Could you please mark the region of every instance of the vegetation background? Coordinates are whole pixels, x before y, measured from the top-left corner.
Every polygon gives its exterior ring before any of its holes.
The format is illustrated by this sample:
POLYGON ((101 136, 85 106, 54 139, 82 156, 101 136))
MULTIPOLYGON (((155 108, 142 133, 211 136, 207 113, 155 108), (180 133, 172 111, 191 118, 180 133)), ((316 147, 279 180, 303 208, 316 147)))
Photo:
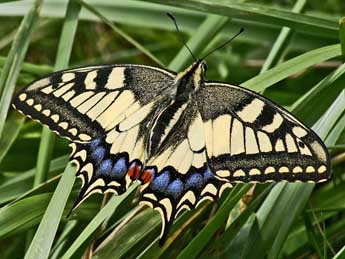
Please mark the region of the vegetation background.
POLYGON ((141 1, 103 0, 83 1, 51 0, 11 1, 1 0, 0 7, 0 199, 0 258, 100 258, 194 258, 345 258, 345 76, 344 56, 345 52, 345 19, 339 20, 345 13, 345 2, 341 0, 220 1, 202 0, 167 1, 149 0, 141 1), (318 185, 297 183, 238 184, 213 203, 205 203, 197 209, 186 213, 177 219, 166 245, 162 248, 157 247, 161 223, 158 212, 138 206, 136 184, 121 197, 111 197, 107 204, 101 195, 92 196, 66 219, 80 186, 79 181, 75 181, 74 168, 67 163, 70 150, 67 143, 37 123, 26 118, 10 108, 11 98, 16 89, 50 72, 63 68, 106 63, 129 63, 153 65, 180 71, 191 62, 191 58, 182 45, 171 21, 164 14, 168 11, 174 13, 186 39, 196 55, 201 55, 235 34, 242 26, 246 31, 229 46, 216 52, 207 59, 209 67, 207 78, 241 85, 263 94, 285 107, 318 133, 330 150, 333 164, 332 180, 318 185))

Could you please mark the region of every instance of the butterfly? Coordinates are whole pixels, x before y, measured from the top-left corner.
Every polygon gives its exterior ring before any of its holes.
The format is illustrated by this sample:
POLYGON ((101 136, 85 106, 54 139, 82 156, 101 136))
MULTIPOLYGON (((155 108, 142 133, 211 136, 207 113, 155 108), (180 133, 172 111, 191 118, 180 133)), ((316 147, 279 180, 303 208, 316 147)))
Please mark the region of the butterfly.
MULTIPOLYGON (((200 60, 195 57, 185 42, 184 45, 196 61, 182 72, 178 73, 150 66, 128 64, 91 66, 58 71, 32 83, 20 90, 13 99, 13 106, 27 116, 44 124, 60 136, 69 140, 72 151, 70 159, 76 166, 76 175, 82 180, 82 186, 73 208, 75 208, 91 195, 95 193, 113 193, 119 196, 126 191, 133 181, 140 181, 141 185, 140 203, 146 204, 160 212, 162 221, 162 229, 160 237, 160 246, 164 244, 174 220, 184 209, 192 210, 204 201, 218 199, 227 188, 231 188, 233 183, 242 182, 296 181, 311 182, 319 182, 327 180, 330 176, 330 158, 326 147, 317 135, 284 109, 265 98, 245 88, 220 82, 205 81, 206 68, 205 58, 219 48, 216 48, 200 60)), ((168 14, 173 21, 178 32, 178 27, 174 17, 168 14)), ((223 47, 244 30, 239 33, 219 47, 223 47)))

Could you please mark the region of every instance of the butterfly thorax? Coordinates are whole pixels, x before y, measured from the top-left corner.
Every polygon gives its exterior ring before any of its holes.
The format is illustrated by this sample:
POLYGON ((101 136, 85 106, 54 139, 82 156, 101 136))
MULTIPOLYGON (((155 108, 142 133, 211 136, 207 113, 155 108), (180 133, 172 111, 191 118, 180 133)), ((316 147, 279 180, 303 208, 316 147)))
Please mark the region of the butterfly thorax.
POLYGON ((176 77, 175 81, 177 90, 175 99, 178 101, 189 101, 192 94, 200 88, 204 82, 204 75, 206 71, 206 63, 203 61, 196 61, 190 66, 182 72, 179 73, 176 77))
POLYGON ((206 64, 202 61, 198 61, 189 66, 186 70, 176 75, 175 84, 176 93, 175 97, 168 106, 159 113, 156 117, 150 134, 150 138, 148 148, 149 157, 159 153, 168 141, 173 137, 172 135, 183 121, 184 111, 190 101, 193 94, 201 87, 204 82, 204 76, 206 68, 206 64))

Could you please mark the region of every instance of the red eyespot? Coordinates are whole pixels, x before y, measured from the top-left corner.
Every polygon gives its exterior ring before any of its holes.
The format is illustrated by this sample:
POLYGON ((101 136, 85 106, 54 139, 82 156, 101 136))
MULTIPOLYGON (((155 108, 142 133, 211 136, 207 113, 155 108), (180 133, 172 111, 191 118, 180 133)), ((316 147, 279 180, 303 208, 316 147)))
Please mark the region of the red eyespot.
POLYGON ((151 182, 152 178, 153 175, 151 170, 145 170, 142 174, 140 178, 140 179, 144 185, 145 184, 151 182))
POLYGON ((138 165, 134 163, 134 164, 131 165, 129 170, 128 173, 129 177, 134 181, 135 180, 139 177, 141 170, 141 166, 138 165))

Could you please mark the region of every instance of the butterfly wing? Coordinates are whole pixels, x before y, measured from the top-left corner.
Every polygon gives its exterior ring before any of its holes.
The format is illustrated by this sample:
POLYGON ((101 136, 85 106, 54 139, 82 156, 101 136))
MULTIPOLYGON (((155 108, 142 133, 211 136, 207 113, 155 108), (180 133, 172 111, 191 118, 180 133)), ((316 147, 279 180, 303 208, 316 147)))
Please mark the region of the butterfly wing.
POLYGON ((286 111, 268 100, 252 92, 242 88, 225 84, 213 83, 207 83, 199 89, 172 128, 169 135, 165 137, 166 146, 163 141, 161 152, 151 158, 143 173, 149 172, 153 176, 151 183, 143 187, 140 201, 147 204, 160 212, 162 219, 162 228, 160 244, 164 243, 173 221, 183 209, 193 209, 205 199, 216 200, 226 188, 231 187, 231 182, 250 182, 255 181, 262 182, 275 180, 302 181, 311 181, 315 182, 326 180, 330 173, 330 160, 327 150, 322 142, 316 134, 301 123, 286 111))
POLYGON ((111 65, 79 68, 56 72, 31 84, 20 91, 13 99, 13 104, 19 111, 49 127, 59 135, 72 141, 71 145, 73 149, 71 160, 77 164, 77 174, 82 180, 82 187, 76 205, 93 193, 110 191, 120 194, 124 192, 131 181, 130 176, 135 177, 139 172, 142 164, 147 137, 149 124, 156 113, 170 101, 167 89, 172 86, 174 75, 167 71, 151 67, 134 65, 111 65))
POLYGON ((318 136, 286 111, 260 95, 243 88, 226 84, 209 82, 198 92, 196 97, 204 125, 207 154, 210 166, 215 172, 217 176, 233 182, 245 182, 256 181, 260 182, 286 180, 291 181, 318 182, 328 179, 330 175, 330 159, 326 148, 318 136))
POLYGON ((140 201, 159 211, 162 219, 162 227, 160 243, 162 245, 165 241, 174 220, 183 209, 193 209, 206 199, 213 200, 217 199, 226 188, 231 187, 231 185, 227 180, 217 177, 209 168, 207 159, 202 119, 198 110, 196 101, 192 100, 180 114, 180 117, 174 121, 170 131, 164 130, 165 136, 162 136, 158 139, 164 139, 161 150, 149 160, 142 174, 142 179, 149 175, 152 177, 150 183, 143 186, 140 201))

